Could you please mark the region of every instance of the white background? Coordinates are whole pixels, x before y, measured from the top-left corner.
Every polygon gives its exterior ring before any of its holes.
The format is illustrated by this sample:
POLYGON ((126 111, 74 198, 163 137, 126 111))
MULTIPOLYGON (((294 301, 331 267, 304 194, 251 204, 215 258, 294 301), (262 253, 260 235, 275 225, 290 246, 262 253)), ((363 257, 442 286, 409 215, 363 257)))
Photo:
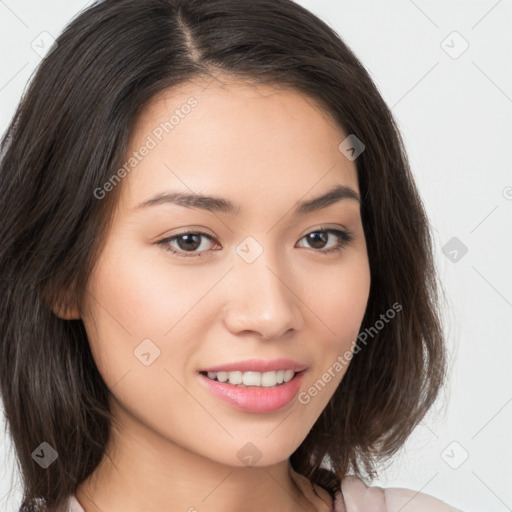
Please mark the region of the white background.
MULTIPOLYGON (((374 485, 412 488, 438 497, 465 512, 501 512, 512 511, 512 381, 511 377, 512 345, 512 173, 510 150, 512 138, 512 0, 452 1, 399 0, 394 2, 329 0, 301 0, 302 4, 333 26, 364 64, 395 116, 404 137, 414 173, 432 224, 438 268, 449 298, 444 310, 452 365, 448 384, 438 403, 374 485), (469 251, 453 263, 441 249, 455 236, 469 251)), ((27 82, 40 60, 30 43, 44 30, 56 37, 71 18, 90 2, 76 0, 56 1, 0 0, 0 129, 3 133, 27 82)), ((20 500, 19 483, 9 439, 0 444, 0 510, 15 512, 20 500)))

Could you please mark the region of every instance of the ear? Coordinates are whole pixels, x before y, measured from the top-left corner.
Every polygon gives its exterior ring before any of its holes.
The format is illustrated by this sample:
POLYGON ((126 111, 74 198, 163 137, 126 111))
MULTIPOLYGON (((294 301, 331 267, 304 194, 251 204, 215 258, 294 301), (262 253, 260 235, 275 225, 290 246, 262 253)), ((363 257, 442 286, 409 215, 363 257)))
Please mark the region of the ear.
POLYGON ((81 315, 74 294, 67 292, 60 292, 57 299, 52 301, 47 293, 45 295, 45 301, 46 303, 56 316, 64 320, 80 319, 81 315))
POLYGON ((80 319, 81 317, 80 312, 76 305, 61 301, 51 308, 55 315, 62 319, 67 320, 80 319))

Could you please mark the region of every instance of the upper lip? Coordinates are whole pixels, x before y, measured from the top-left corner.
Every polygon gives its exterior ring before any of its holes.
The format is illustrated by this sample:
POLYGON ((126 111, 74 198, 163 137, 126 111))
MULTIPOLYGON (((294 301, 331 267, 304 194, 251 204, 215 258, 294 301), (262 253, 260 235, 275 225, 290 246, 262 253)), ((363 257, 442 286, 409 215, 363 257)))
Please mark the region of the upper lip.
POLYGON ((265 372, 283 370, 292 370, 296 372, 299 372, 305 369, 308 365, 289 359, 280 358, 271 360, 253 359, 224 364, 202 369, 203 372, 240 371, 244 372, 251 371, 263 373, 265 372))

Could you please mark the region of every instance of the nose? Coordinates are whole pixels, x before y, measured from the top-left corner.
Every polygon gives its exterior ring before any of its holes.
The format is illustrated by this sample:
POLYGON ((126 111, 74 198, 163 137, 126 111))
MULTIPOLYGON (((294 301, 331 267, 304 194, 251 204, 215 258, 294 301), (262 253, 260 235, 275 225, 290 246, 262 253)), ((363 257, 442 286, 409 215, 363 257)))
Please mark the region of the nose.
POLYGON ((302 302, 296 291, 299 287, 298 279, 289 271, 283 271, 284 262, 277 263, 275 258, 266 257, 270 251, 264 251, 256 261, 249 263, 238 257, 234 258, 234 268, 230 273, 226 303, 224 307, 224 320, 226 328, 231 332, 238 335, 248 332, 255 333, 263 339, 274 339, 286 336, 290 331, 302 329, 303 319, 300 306, 302 302))

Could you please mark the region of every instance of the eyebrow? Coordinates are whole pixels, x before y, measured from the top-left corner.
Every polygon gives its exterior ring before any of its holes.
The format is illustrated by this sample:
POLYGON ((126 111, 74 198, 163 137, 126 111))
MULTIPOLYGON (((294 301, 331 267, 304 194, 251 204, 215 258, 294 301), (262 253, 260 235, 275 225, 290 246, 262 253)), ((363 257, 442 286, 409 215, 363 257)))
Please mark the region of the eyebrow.
MULTIPOLYGON (((170 192, 161 193, 139 204, 135 209, 164 204, 175 204, 179 206, 190 208, 201 209, 212 212, 220 212, 235 215, 240 211, 240 205, 223 198, 201 195, 202 194, 177 192, 170 191, 170 192)), ((322 195, 315 198, 297 203, 293 214, 301 216, 327 207, 342 200, 351 199, 360 203, 360 199, 358 193, 352 188, 342 185, 337 185, 322 195)))

